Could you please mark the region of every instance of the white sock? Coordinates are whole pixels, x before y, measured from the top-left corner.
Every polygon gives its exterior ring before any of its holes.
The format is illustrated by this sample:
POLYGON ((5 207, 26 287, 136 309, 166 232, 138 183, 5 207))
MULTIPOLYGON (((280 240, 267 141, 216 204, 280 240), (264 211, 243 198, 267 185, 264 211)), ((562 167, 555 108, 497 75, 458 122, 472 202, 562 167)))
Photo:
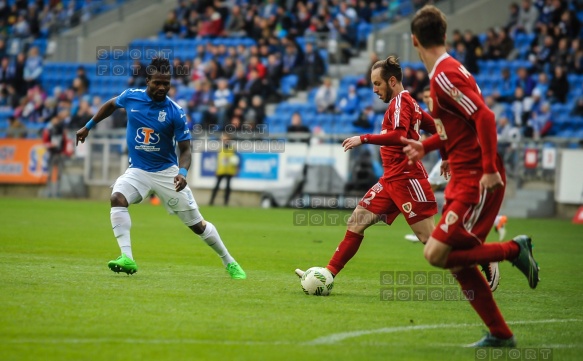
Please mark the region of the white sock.
POLYGON ((207 221, 205 231, 200 235, 201 239, 214 250, 221 259, 225 267, 227 264, 235 261, 233 257, 229 253, 219 235, 216 229, 213 224, 207 221))
POLYGON ((494 227, 497 227, 500 221, 501 216, 499 215, 497 215, 494 222, 494 227))
POLYGON ((116 238, 122 253, 128 257, 133 260, 131 245, 130 233, 131 223, 131 219, 127 207, 112 207, 111 209, 110 216, 113 232, 116 238))

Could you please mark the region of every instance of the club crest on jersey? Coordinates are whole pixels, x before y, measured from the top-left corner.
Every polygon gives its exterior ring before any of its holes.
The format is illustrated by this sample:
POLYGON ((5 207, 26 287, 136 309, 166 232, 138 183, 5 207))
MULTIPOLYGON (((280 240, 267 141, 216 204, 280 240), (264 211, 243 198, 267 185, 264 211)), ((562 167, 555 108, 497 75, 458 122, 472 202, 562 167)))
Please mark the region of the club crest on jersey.
POLYGON ((450 95, 456 102, 460 102, 462 100, 463 96, 463 94, 455 87, 453 87, 450 91, 450 95))
POLYGON ((163 122, 166 120, 166 115, 167 113, 163 110, 162 109, 159 113, 158 117, 158 121, 163 122))
POLYGON ((412 209, 412 205, 411 202, 407 202, 407 203, 402 204, 402 208, 404 212, 409 213, 410 213, 412 209))
POLYGON ((440 229, 447 233, 449 229, 449 226, 454 224, 455 223, 456 223, 459 218, 459 217, 455 212, 451 211, 450 211, 446 214, 444 224, 441 224, 440 229))

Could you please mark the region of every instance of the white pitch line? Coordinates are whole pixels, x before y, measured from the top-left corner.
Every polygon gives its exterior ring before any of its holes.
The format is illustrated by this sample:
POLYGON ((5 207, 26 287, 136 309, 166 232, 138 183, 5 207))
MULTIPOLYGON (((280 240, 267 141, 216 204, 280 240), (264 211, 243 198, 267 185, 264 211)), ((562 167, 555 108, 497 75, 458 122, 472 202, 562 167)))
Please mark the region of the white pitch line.
MULTIPOLYGON (((304 345, 308 346, 326 344, 333 344, 348 339, 373 334, 393 333, 403 331, 427 330, 436 329, 454 328, 477 327, 483 325, 475 322, 475 324, 444 324, 422 325, 390 327, 378 329, 347 332, 334 334, 318 338, 311 341, 304 342, 282 341, 253 341, 189 339, 162 339, 114 338, 112 337, 102 338, 11 338, 0 339, 0 344, 102 344, 106 343, 123 344, 170 344, 174 345, 183 344, 226 345, 257 346, 288 345, 304 345)), ((507 324, 517 325, 526 324, 558 323, 575 322, 582 322, 583 320, 579 319, 548 319, 546 320, 518 321, 511 321, 507 324)), ((544 347, 557 348, 583 348, 583 345, 578 344, 576 345, 559 344, 555 345, 547 345, 544 347)), ((461 346, 452 344, 451 346, 461 346)))
MULTIPOLYGON (((454 328, 461 328, 482 326, 483 324, 479 324, 445 324, 423 325, 403 326, 382 328, 378 329, 346 332, 333 334, 326 336, 317 338, 303 344, 308 345, 333 344, 348 339, 373 334, 379 334, 392 333, 404 331, 439 329, 454 328)), ((517 321, 511 321, 506 323, 515 325, 526 324, 553 323, 580 322, 583 320, 577 319, 549 319, 545 320, 517 321)))

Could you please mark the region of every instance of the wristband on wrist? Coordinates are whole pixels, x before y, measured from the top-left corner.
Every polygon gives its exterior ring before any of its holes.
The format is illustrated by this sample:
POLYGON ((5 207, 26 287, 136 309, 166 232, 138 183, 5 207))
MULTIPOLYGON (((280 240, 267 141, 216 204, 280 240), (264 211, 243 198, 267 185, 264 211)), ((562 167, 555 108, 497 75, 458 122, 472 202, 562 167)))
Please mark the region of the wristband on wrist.
POLYGON ((93 119, 91 119, 86 123, 85 127, 87 130, 91 130, 96 124, 93 119))
POLYGON ((180 168, 178 173, 184 177, 186 178, 187 176, 188 170, 184 168, 180 168))

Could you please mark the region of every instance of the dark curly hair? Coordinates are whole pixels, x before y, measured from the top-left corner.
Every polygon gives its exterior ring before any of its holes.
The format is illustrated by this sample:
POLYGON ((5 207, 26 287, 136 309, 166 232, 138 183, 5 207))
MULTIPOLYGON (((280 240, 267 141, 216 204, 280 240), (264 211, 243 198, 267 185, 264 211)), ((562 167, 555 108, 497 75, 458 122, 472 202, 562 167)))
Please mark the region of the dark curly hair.
POLYGON ((171 74, 171 67, 170 63, 168 59, 163 57, 154 57, 149 64, 146 69, 147 77, 149 78, 156 72, 164 74, 171 74))

